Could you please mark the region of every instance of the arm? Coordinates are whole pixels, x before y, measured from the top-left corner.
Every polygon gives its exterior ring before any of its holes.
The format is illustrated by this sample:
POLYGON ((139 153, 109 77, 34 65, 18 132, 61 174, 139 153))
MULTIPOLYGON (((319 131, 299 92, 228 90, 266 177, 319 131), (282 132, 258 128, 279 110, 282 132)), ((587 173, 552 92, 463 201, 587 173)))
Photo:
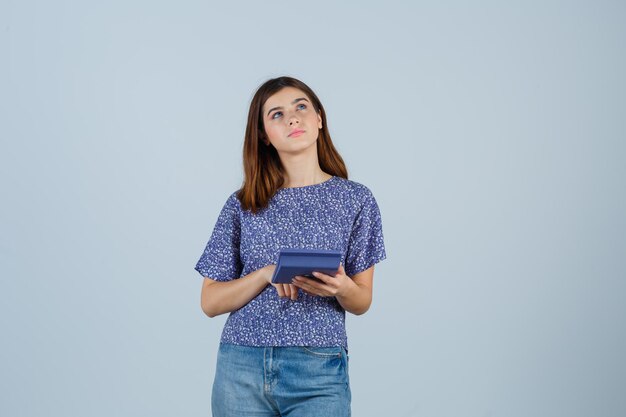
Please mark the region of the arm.
MULTIPOLYGON (((210 278, 205 278, 204 281, 201 294, 201 307, 204 313, 209 317, 213 317, 234 311, 244 306, 254 298, 270 283, 276 265, 272 264, 251 273, 243 277, 229 281, 223 282, 216 281, 210 278)), ((291 298, 293 300, 297 299, 297 290, 294 286, 287 284, 272 284, 277 290, 279 297, 291 298)))
POLYGON ((204 313, 209 317, 213 317, 236 310, 242 307, 255 297, 269 284, 275 265, 268 265, 243 277, 224 282, 216 281, 210 278, 205 278, 204 281, 201 294, 201 307, 204 313))
POLYGON ((342 295, 337 295, 336 298, 345 310, 357 315, 363 314, 369 310, 372 300, 373 285, 374 265, 366 270, 356 274, 352 278, 353 286, 349 287, 347 291, 342 295))
POLYGON ((373 266, 364 271, 356 274, 352 277, 346 275, 343 265, 340 265, 339 270, 335 276, 330 276, 322 273, 314 272, 313 275, 323 282, 320 282, 300 276, 294 278, 294 285, 313 295, 324 296, 335 296, 337 300, 344 309, 356 315, 364 314, 371 307, 374 267, 373 266))

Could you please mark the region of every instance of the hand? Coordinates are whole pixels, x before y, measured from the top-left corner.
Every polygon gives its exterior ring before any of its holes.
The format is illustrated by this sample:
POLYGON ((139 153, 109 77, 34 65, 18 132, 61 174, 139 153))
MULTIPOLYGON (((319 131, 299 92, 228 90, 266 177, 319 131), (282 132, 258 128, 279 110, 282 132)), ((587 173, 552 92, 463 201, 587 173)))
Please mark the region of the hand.
POLYGON ((289 298, 294 301, 298 299, 298 289, 295 285, 291 284, 272 284, 276 289, 280 298, 289 298))
POLYGON ((346 293, 352 286, 356 285, 349 276, 346 275, 345 270, 341 263, 338 270, 333 276, 318 272, 313 272, 313 276, 319 280, 319 281, 302 276, 296 276, 293 280, 293 285, 312 295, 327 297, 340 296, 346 293))
POLYGON ((273 264, 262 268, 264 271, 264 277, 267 282, 276 288, 279 298, 289 298, 295 301, 298 297, 298 288, 292 284, 275 284, 271 282, 274 271, 277 266, 273 264))

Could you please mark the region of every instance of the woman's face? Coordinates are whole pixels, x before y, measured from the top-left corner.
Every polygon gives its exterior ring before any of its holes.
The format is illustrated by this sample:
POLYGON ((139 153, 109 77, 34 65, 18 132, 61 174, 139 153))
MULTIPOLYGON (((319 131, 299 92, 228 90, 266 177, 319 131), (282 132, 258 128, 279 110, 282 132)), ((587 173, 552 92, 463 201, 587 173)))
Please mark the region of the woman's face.
POLYGON ((308 148, 316 143, 322 124, 321 116, 316 112, 310 99, 303 91, 293 87, 285 87, 267 99, 262 110, 263 123, 266 135, 265 143, 273 145, 279 153, 298 153, 308 148))

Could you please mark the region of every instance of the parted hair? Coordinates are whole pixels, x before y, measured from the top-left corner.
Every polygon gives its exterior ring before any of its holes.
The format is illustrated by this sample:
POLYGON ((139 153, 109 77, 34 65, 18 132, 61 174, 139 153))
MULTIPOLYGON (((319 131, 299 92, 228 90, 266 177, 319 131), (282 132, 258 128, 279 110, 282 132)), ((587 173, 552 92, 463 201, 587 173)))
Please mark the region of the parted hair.
POLYGON ((322 124, 317 141, 317 151, 320 168, 326 173, 347 179, 348 175, 345 164, 332 142, 327 123, 325 111, 317 95, 303 82, 294 78, 286 76, 282 76, 277 78, 269 79, 258 88, 251 101, 248 116, 243 148, 243 160, 244 180, 242 186, 237 195, 243 209, 255 213, 268 206, 269 201, 280 187, 284 184, 284 170, 277 151, 272 145, 265 145, 264 141, 266 137, 262 112, 265 102, 273 95, 285 87, 294 87, 305 93, 310 99, 315 110, 321 117, 322 124))

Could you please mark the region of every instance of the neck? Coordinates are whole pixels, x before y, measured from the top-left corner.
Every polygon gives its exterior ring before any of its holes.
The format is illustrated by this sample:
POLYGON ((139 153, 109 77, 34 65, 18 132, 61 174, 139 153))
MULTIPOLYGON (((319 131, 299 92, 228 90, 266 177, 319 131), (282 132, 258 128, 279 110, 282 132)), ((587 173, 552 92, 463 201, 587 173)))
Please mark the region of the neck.
POLYGON ((320 168, 316 152, 312 155, 302 154, 286 156, 281 156, 281 161, 285 171, 283 188, 287 188, 300 187, 318 184, 327 180, 333 176, 326 173, 320 168))

